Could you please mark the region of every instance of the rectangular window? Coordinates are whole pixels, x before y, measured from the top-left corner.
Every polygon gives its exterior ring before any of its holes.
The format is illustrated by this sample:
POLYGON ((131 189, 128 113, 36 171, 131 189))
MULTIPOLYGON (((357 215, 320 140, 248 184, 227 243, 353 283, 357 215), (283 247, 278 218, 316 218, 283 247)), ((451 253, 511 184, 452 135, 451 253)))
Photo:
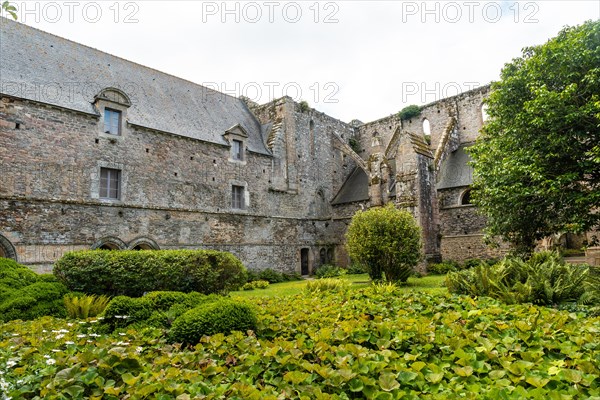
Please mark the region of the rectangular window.
POLYGON ((244 209, 245 207, 244 196, 245 188, 242 186, 234 186, 236 185, 232 186, 232 208, 237 209, 244 209))
POLYGON ((233 159, 236 160, 243 161, 243 142, 238 140, 233 140, 233 159))
POLYGON ((121 131, 121 111, 105 108, 104 113, 104 133, 116 135, 120 135, 121 131))
POLYGON ((99 197, 103 199, 120 200, 120 195, 121 171, 116 169, 105 168, 101 168, 100 173, 100 184, 99 197))

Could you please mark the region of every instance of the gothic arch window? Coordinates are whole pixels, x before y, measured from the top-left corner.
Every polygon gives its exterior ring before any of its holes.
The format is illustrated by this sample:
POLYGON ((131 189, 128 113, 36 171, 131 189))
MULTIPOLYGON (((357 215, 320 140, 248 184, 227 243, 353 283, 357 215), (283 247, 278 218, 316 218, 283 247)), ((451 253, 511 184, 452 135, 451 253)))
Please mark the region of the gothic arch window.
POLYGON ((334 252, 333 248, 329 248, 327 251, 327 263, 330 264, 334 264, 334 252))
POLYGON ((141 238, 137 238, 130 242, 128 248, 132 250, 159 250, 160 248, 157 243, 153 240, 149 238, 143 237, 139 237, 141 238))
POLYGON ((319 256, 320 254, 320 265, 324 265, 327 264, 327 252, 325 248, 321 248, 320 251, 319 256))
POLYGON ((14 247, 10 241, 5 237, 2 235, 0 235, 0 257, 5 258, 14 259, 12 260, 18 261, 16 251, 14 247))
POLYGON ((127 245, 123 241, 118 238, 114 237, 104 237, 93 244, 91 247, 92 250, 122 250, 127 249, 127 245))
POLYGON ((481 114, 482 122, 484 123, 489 119, 489 115, 487 111, 488 110, 488 106, 487 103, 483 103, 481 106, 481 114))
POLYGON ((462 193, 460 197, 460 205, 471 205, 471 189, 469 188, 462 193))
POLYGON ((422 120, 423 133, 426 137, 431 135, 431 129, 429 120, 426 118, 422 120))

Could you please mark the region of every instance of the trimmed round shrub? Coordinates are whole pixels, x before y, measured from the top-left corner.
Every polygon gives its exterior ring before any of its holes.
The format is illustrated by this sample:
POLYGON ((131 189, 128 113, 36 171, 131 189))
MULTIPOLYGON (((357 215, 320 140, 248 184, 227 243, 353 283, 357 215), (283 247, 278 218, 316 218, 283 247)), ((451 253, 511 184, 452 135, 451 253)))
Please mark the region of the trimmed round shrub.
POLYGON ((135 324, 138 326, 148 326, 168 328, 175 319, 177 317, 189 310, 202 304, 221 300, 224 297, 216 295, 205 295, 195 292, 188 293, 169 291, 159 291, 149 293, 143 297, 135 298, 124 296, 118 296, 112 299, 104 311, 102 325, 109 331, 135 324))
POLYGON ((353 217, 346 234, 346 247, 351 258, 366 267, 371 279, 376 280, 382 279, 384 274, 387 281, 396 282, 405 282, 412 273, 414 268, 422 258, 421 251, 420 229, 411 214, 406 211, 397 209, 391 203, 384 207, 377 207, 364 211, 358 211, 353 217))
POLYGON ((0 320, 7 321, 18 319, 25 320, 32 320, 43 316, 66 317, 66 310, 63 301, 63 297, 67 292, 67 288, 59 282, 37 282, 19 289, 10 291, 10 297, 4 300, 0 305, 0 320))
POLYGON ((221 301, 207 304, 200 306, 188 311, 175 320, 172 326, 169 337, 172 342, 180 342, 186 344, 197 344, 203 336, 209 336, 219 333, 228 334, 233 331, 239 331, 256 330, 257 320, 254 310, 249 305, 228 300, 221 301))
MULTIPOLYGON (((0 292, 2 291, 2 288, 13 289, 19 289, 34 283, 38 281, 41 276, 32 271, 24 265, 19 264, 12 259, 0 258, 0 292)), ((0 302, 3 296, 0 294, 0 302)))
POLYGON ((226 293, 233 290, 238 290, 246 281, 246 270, 241 261, 230 253, 210 250, 163 250, 117 251, 93 250, 68 253, 56 262, 53 271, 56 277, 70 289, 90 294, 103 294, 111 296, 123 295, 138 297, 148 292, 161 291, 199 292, 204 294, 217 293, 226 293))

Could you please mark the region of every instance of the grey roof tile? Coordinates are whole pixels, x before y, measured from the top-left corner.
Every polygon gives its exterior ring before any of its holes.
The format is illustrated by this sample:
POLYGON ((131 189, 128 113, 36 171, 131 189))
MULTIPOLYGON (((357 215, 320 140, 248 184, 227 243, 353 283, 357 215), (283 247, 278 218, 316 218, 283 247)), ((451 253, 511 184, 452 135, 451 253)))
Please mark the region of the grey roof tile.
POLYGON ((97 50, 10 20, 0 17, 0 93, 42 102, 90 114, 98 114, 93 105, 94 97, 102 88, 113 87, 122 90, 131 98, 132 104, 128 111, 128 122, 145 127, 218 144, 228 144, 221 135, 228 129, 239 123, 249 134, 247 146, 249 151, 270 155, 262 137, 263 127, 242 100, 176 77, 97 50))
POLYGON ((346 180, 330 204, 335 205, 369 200, 368 185, 368 176, 363 169, 356 167, 346 180))

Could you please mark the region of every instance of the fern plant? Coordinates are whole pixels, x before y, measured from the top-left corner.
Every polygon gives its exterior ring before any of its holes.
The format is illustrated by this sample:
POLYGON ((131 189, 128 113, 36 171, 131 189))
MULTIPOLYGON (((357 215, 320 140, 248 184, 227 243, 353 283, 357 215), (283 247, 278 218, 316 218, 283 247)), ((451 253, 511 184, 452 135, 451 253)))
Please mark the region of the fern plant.
POLYGON ((84 295, 71 293, 65 296, 63 300, 66 308, 68 317, 75 319, 85 319, 98 316, 104 311, 110 300, 106 295, 84 295))
POLYGON ((543 252, 535 255, 527 261, 517 258, 507 258, 492 266, 481 264, 469 270, 458 272, 451 272, 447 275, 445 283, 450 292, 475 296, 486 296, 495 298, 508 304, 531 303, 542 305, 554 305, 572 302, 593 302, 594 292, 600 282, 600 278, 594 278, 587 266, 567 264, 557 252, 543 252), (595 284, 593 279, 599 279, 595 284))

